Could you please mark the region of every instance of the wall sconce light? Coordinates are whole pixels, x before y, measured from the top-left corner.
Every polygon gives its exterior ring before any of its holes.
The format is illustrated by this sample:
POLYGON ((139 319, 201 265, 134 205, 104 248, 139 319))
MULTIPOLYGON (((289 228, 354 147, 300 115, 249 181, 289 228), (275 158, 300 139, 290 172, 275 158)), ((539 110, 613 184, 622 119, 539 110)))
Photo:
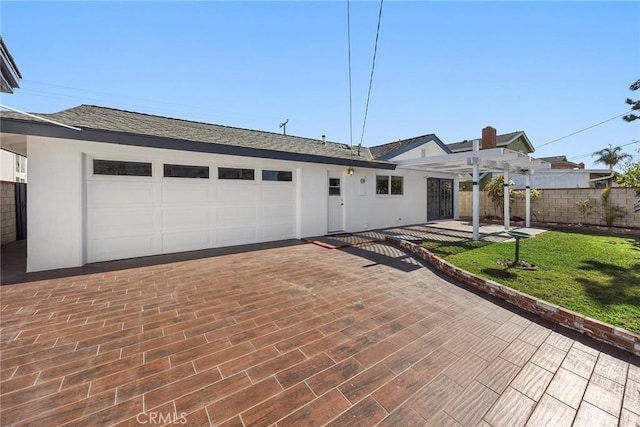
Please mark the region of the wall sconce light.
POLYGON ((351 176, 354 174, 355 170, 352 166, 348 167, 347 172, 348 175, 351 176))

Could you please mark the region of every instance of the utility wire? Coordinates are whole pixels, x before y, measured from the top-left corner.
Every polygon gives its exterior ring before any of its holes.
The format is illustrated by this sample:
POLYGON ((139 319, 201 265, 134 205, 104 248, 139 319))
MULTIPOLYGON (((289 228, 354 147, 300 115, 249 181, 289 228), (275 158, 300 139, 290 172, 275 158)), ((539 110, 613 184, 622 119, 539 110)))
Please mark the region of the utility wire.
POLYGON ((227 110, 223 112, 210 107, 191 103, 181 103, 174 100, 170 101, 141 97, 137 97, 94 90, 32 80, 24 79, 20 81, 28 84, 21 87, 16 96, 32 96, 53 99, 78 101, 85 104, 92 104, 128 110, 140 108, 153 114, 167 115, 176 114, 183 116, 193 111, 206 117, 200 120, 209 121, 209 116, 218 118, 225 117, 231 117, 269 119, 280 118, 277 116, 259 115, 248 115, 240 111, 227 110), (28 86, 45 86, 39 89, 28 86), (126 102, 128 99, 133 102, 126 102))
MULTIPOLYGON (((571 157, 568 159, 572 159, 575 160, 591 156, 593 156, 594 153, 592 151, 591 153, 587 153, 571 157)), ((640 140, 634 140, 630 142, 625 144, 619 145, 619 147, 623 147, 628 146, 634 144, 640 143, 640 140)))
POLYGON ((382 14, 383 0, 380 0, 379 14, 378 19, 374 49, 370 79, 367 97, 365 111, 361 136, 359 146, 362 146, 363 139, 364 135, 368 112, 370 98, 371 92, 374 73, 376 56, 377 52, 378 42, 380 29, 381 19, 382 14))
POLYGON ((347 0, 347 27, 348 49, 348 69, 349 91, 349 119, 350 141, 350 147, 353 148, 353 130, 352 107, 352 85, 351 62, 351 49, 350 26, 350 2, 351 1, 347 0))
POLYGON ((585 131, 595 127, 623 116, 632 111, 633 110, 630 110, 616 116, 603 121, 585 128, 562 137, 548 142, 537 147, 538 148, 540 148, 550 144, 561 140, 585 131))

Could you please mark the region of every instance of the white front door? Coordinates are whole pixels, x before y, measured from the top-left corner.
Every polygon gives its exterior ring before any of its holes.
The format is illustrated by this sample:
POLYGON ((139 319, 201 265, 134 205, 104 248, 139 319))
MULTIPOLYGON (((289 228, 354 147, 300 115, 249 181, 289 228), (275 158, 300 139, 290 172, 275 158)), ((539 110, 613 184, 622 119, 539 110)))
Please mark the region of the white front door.
POLYGON ((329 173, 327 182, 328 188, 328 233, 344 231, 344 191, 342 174, 336 173, 329 173))

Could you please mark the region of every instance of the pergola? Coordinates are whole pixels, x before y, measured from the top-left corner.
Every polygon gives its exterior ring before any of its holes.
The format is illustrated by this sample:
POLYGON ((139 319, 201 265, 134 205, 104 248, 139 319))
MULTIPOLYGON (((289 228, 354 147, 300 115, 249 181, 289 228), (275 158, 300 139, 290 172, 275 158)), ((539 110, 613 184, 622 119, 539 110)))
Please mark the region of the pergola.
POLYGON ((438 156, 401 160, 396 162, 399 167, 429 171, 434 171, 463 174, 471 174, 473 185, 472 212, 473 234, 473 240, 479 240, 479 214, 480 210, 479 201, 479 178, 480 172, 501 172, 504 176, 504 223, 505 231, 510 230, 509 199, 510 195, 509 178, 509 173, 524 174, 526 181, 526 192, 525 223, 526 227, 530 227, 531 198, 530 177, 536 170, 550 168, 552 164, 531 157, 526 154, 503 148, 479 149, 479 140, 473 140, 473 151, 448 154, 438 156))

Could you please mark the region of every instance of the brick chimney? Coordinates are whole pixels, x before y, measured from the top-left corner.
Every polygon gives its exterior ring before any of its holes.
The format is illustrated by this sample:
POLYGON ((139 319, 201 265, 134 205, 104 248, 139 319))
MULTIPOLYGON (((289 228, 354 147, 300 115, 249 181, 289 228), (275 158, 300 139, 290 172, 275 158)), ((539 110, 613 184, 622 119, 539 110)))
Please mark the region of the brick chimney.
POLYGON ((482 130, 481 149, 485 149, 496 148, 496 143, 497 133, 495 128, 488 126, 483 129, 482 130))

